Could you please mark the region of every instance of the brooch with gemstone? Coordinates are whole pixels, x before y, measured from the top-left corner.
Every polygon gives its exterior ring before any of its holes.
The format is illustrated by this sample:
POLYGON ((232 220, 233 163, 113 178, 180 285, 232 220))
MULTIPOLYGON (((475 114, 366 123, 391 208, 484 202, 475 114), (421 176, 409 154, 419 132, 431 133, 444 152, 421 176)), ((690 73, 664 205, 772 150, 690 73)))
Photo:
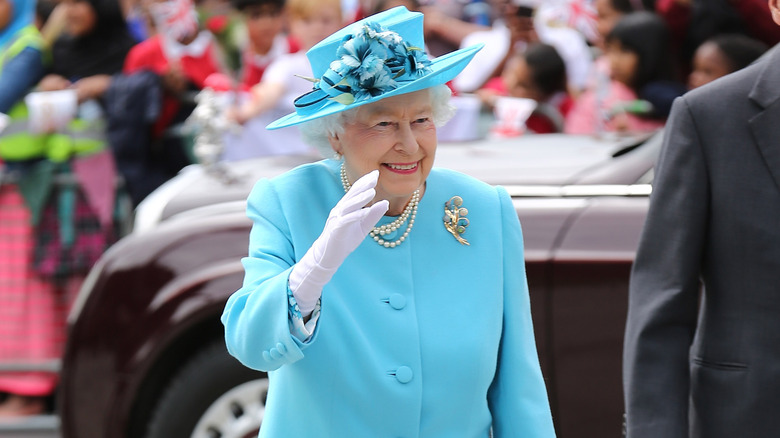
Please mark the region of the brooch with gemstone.
POLYGON ((465 207, 462 207, 463 201, 460 196, 455 196, 445 203, 444 213, 444 218, 443 219, 445 228, 462 244, 466 245, 470 245, 468 241, 461 236, 466 230, 469 224, 469 219, 466 218, 468 211, 465 207))

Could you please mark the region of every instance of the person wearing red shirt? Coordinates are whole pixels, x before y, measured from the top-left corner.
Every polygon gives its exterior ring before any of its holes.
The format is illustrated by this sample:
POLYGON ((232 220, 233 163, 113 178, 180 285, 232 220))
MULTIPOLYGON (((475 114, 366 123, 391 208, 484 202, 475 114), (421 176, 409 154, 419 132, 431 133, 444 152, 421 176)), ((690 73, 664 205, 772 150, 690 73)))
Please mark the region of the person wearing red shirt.
POLYGON ((242 52, 242 60, 240 84, 242 88, 248 91, 251 87, 260 82, 267 67, 281 55, 294 53, 300 50, 300 44, 297 39, 284 33, 284 0, 232 0, 231 5, 242 14, 246 30, 248 43, 242 52))

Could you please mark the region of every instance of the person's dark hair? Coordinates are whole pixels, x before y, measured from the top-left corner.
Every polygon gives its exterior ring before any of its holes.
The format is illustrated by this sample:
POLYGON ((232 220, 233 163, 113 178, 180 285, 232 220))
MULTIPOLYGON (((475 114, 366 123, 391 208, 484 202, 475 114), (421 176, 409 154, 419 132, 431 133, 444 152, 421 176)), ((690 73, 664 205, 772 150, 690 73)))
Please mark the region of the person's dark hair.
POLYGON ((48 19, 56 6, 57 6, 57 2, 54 0, 38 0, 36 3, 35 11, 38 18, 41 24, 45 24, 48 19))
POLYGON ((64 32, 56 39, 51 50, 52 58, 52 72, 72 80, 102 74, 112 75, 121 72, 128 52, 136 43, 130 33, 119 4, 116 0, 76 0, 90 5, 95 13, 96 17, 96 22, 92 30, 83 35, 74 35, 64 32))
POLYGON ((533 81, 546 96, 550 96, 560 91, 566 91, 567 87, 567 78, 566 67, 564 61, 557 50, 553 46, 543 43, 536 43, 528 47, 523 55, 527 64, 531 68, 533 81))
POLYGON ((281 11, 285 4, 285 0, 230 0, 230 3, 233 8, 239 11, 242 11, 246 8, 250 6, 260 6, 267 5, 271 6, 274 10, 281 11))
POLYGON ((631 0, 611 0, 610 2, 613 9, 624 14, 635 12, 636 10, 635 5, 634 7, 635 2, 631 0))
POLYGON ((517 6, 515 10, 515 14, 517 17, 532 18, 534 15, 535 10, 533 7, 527 6, 517 6))
POLYGON ((706 41, 715 44, 718 49, 723 53, 730 63, 730 70, 733 72, 748 66, 766 52, 769 48, 765 43, 742 34, 722 34, 711 38, 706 41))
POLYGON ((670 80, 674 79, 673 68, 669 54, 670 50, 670 33, 666 23, 660 16, 655 13, 646 11, 639 11, 624 15, 618 21, 606 38, 607 43, 614 42, 619 42, 622 47, 637 54, 639 59, 636 75, 632 87, 637 91, 649 82, 659 80, 670 80))

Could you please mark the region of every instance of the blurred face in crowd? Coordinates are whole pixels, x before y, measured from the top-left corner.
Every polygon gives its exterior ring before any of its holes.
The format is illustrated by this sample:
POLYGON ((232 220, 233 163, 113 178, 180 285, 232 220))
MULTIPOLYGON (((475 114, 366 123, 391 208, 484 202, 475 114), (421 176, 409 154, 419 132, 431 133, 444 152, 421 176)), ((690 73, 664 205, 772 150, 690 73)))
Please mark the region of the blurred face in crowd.
POLYGON ((510 37, 512 44, 521 41, 528 43, 538 42, 539 38, 536 31, 533 17, 517 15, 515 7, 509 5, 509 13, 506 14, 505 19, 506 25, 510 32, 510 37))
POLYGON ((9 0, 0 0, 0 30, 5 29, 8 25, 13 15, 13 6, 9 0))
POLYGON ((380 174, 376 189, 375 201, 386 199, 390 202, 390 214, 398 214, 404 207, 414 191, 422 186, 431 170, 437 145, 436 128, 433 121, 433 114, 430 90, 423 90, 390 97, 359 107, 344 121, 344 132, 329 138, 333 150, 343 156, 348 178, 351 183, 373 170, 378 169, 380 174))
POLYGON ((622 45, 619 41, 614 40, 607 42, 605 52, 608 58, 611 71, 611 78, 628 86, 633 88, 639 63, 639 57, 635 52, 628 49, 622 45))
POLYGON ((533 71, 524 58, 520 56, 515 56, 509 60, 505 69, 502 75, 510 96, 513 97, 534 99, 539 102, 544 100, 543 94, 533 79, 533 71))
POLYGON ((688 85, 690 89, 696 88, 712 81, 731 72, 730 62, 727 58, 714 42, 706 42, 699 47, 694 54, 693 63, 693 70, 689 76, 688 85))
POLYGON ((275 5, 271 4, 262 4, 260 5, 251 5, 244 8, 243 12, 250 42, 255 53, 263 55, 269 52, 276 36, 282 31, 283 25, 283 14, 281 9, 275 5))
POLYGON ((299 39, 303 50, 307 50, 322 40, 341 29, 343 23, 340 11, 328 5, 324 4, 316 8, 304 17, 291 17, 290 24, 291 32, 299 39))
POLYGON ((612 29, 623 14, 614 8, 611 0, 594 0, 594 5, 596 12, 596 29, 599 35, 599 44, 603 44, 603 39, 612 29))
POLYGON ((66 7, 66 29, 69 34, 76 36, 83 36, 89 34, 95 28, 97 21, 97 14, 93 7, 88 1, 82 0, 63 0, 62 2, 66 7))

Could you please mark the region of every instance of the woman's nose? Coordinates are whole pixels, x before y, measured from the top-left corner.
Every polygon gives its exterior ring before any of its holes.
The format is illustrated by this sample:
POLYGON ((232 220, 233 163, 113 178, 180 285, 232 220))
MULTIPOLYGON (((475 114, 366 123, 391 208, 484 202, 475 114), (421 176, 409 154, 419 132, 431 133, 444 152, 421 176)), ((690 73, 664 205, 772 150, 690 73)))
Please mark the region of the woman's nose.
POLYGON ((415 135, 411 123, 403 123, 399 125, 397 133, 398 137, 395 145, 396 150, 409 154, 416 152, 419 147, 416 136, 415 135))

